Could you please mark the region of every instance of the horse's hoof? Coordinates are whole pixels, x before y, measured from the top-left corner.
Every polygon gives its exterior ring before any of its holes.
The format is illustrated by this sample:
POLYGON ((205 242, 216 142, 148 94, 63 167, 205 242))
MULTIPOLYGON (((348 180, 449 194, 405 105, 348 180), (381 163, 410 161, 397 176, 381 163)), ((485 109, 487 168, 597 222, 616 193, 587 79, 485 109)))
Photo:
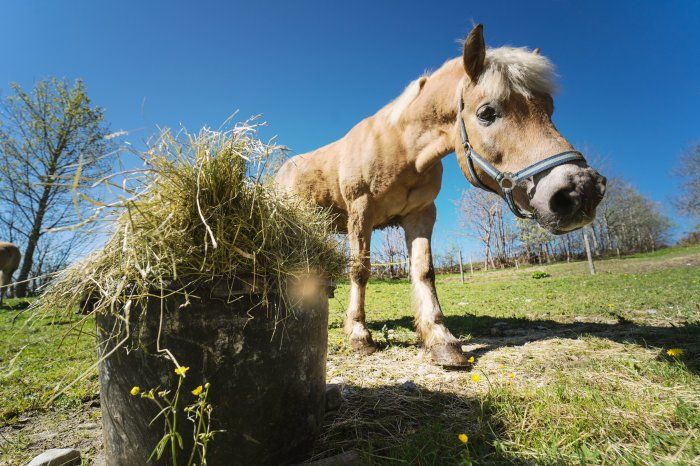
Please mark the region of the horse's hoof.
POLYGON ((431 354, 433 363, 448 369, 459 369, 468 367, 470 364, 466 355, 461 350, 461 346, 458 344, 436 344, 431 347, 431 354))
POLYGON ((353 351, 357 354, 361 356, 366 356, 371 354, 377 351, 377 347, 370 337, 366 338, 356 339, 350 339, 350 345, 353 351))

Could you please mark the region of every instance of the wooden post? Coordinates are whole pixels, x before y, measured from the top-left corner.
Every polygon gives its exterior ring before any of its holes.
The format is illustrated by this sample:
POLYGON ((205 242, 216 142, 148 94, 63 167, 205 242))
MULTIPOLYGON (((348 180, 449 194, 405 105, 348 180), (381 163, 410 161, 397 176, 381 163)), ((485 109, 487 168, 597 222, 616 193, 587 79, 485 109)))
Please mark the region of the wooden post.
POLYGON ((461 279, 461 283, 463 284, 465 283, 463 267, 463 262, 462 257, 461 250, 458 250, 459 266, 460 273, 461 279))
POLYGON ((469 259, 470 271, 470 275, 472 276, 474 275, 473 264, 472 260, 471 253, 469 253, 469 259))
POLYGON ((590 272, 591 275, 595 275, 596 273, 595 267, 592 256, 588 238, 587 232, 584 228, 583 232, 583 236, 586 253, 590 272))

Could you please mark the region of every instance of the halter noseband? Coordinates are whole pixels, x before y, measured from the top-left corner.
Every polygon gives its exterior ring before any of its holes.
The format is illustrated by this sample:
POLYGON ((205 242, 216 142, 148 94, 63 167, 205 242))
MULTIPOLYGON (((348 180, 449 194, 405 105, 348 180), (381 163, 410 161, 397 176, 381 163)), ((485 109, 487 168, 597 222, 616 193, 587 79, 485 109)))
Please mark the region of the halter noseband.
POLYGON ((521 181, 557 166, 575 161, 585 161, 584 155, 577 151, 565 151, 549 157, 530 165, 515 173, 502 172, 497 169, 474 150, 469 141, 462 113, 464 106, 463 98, 460 94, 457 118, 459 124, 461 136, 466 158, 466 163, 471 179, 467 179, 475 187, 498 194, 497 192, 482 183, 479 179, 474 168, 474 162, 498 184, 510 209, 517 217, 531 219, 535 216, 529 212, 523 212, 514 201, 512 192, 514 187, 521 181))

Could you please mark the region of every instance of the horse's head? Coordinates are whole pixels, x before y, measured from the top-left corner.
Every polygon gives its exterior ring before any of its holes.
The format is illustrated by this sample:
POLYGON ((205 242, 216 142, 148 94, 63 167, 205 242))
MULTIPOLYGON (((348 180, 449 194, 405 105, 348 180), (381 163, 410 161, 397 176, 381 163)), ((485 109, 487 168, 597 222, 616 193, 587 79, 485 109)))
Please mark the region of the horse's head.
POLYGON ((459 145, 465 148, 464 154, 458 150, 460 164, 467 178, 474 184, 494 191, 505 197, 517 215, 535 218, 539 224, 554 233, 560 234, 580 228, 594 219, 596 207, 604 195, 606 179, 587 165, 586 161, 556 129, 551 119, 554 107, 551 95, 553 90, 553 72, 551 63, 536 52, 506 47, 486 50, 482 25, 477 25, 469 34, 464 44, 463 63, 467 75, 459 87, 460 108, 457 120, 459 145))

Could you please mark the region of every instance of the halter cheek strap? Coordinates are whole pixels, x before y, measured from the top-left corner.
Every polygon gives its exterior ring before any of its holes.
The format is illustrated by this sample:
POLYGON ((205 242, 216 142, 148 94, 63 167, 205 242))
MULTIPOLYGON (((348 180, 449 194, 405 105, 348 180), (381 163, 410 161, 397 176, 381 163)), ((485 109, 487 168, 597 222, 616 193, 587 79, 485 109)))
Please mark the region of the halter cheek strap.
POLYGON ((468 178, 471 184, 478 188, 498 194, 496 191, 482 183, 476 173, 474 163, 498 184, 511 211, 519 218, 534 218, 534 214, 522 211, 515 202, 513 196, 513 189, 523 180, 553 168, 557 166, 577 161, 585 161, 584 155, 577 151, 565 151, 546 158, 526 167, 515 173, 501 172, 474 150, 470 143, 462 115, 464 104, 462 96, 460 96, 457 118, 466 159, 466 165, 470 176, 468 178))

